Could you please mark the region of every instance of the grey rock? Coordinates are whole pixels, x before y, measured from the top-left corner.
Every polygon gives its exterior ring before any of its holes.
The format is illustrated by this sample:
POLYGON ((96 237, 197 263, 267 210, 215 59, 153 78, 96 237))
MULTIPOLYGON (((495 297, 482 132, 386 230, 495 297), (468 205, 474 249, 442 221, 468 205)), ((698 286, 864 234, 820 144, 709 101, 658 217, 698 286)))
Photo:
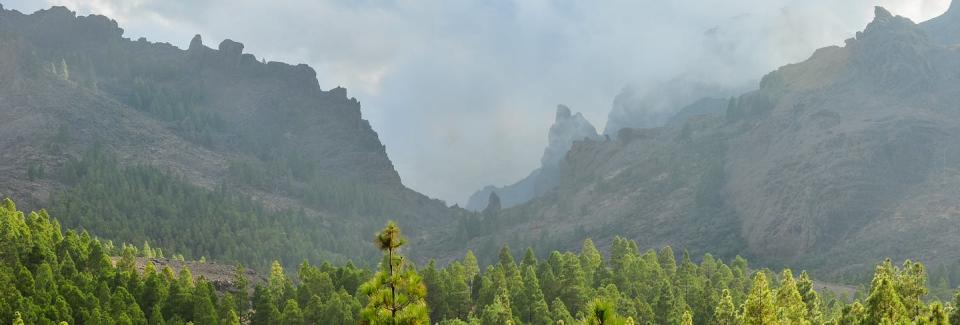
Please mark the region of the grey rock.
POLYGON ((548 144, 541 158, 541 166, 533 171, 525 178, 515 183, 501 187, 489 185, 471 195, 465 208, 469 210, 478 211, 487 206, 489 197, 494 193, 498 194, 503 208, 507 208, 524 203, 552 189, 556 184, 555 176, 563 159, 575 142, 587 139, 596 139, 598 135, 595 127, 579 113, 573 114, 567 105, 558 105, 555 116, 555 121, 548 132, 548 144))

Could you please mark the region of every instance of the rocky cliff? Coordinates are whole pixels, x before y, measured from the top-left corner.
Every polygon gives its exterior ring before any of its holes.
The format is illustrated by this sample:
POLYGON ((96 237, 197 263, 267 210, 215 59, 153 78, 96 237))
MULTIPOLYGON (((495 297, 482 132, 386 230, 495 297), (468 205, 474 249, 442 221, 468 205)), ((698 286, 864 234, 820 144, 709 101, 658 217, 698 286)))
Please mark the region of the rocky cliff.
MULTIPOLYGON (((94 149, 115 158, 123 166, 148 166, 212 192, 226 188, 248 196, 267 210, 301 211, 315 228, 296 230, 306 237, 332 232, 350 239, 345 246, 365 247, 372 231, 390 217, 411 228, 415 246, 426 232, 448 226, 459 211, 404 187, 376 133, 362 116, 360 103, 342 88, 321 90, 314 70, 308 66, 265 61, 243 51, 243 44, 226 39, 215 49, 205 46, 198 34, 185 51, 169 44, 127 39, 115 21, 98 15, 79 16, 64 7, 55 7, 30 14, 0 9, 0 173, 0 193, 33 208, 48 206, 55 193, 69 192, 73 184, 60 176, 64 166, 94 149)), ((82 226, 96 234, 110 233, 110 225, 73 225, 69 214, 61 220, 72 226, 82 226)), ((315 247, 332 254, 345 253, 341 247, 315 247)))
POLYGON ((487 186, 471 195, 465 208, 474 211, 479 211, 487 206, 491 193, 496 193, 500 198, 502 207, 506 208, 521 204, 541 195, 556 186, 559 165, 575 142, 598 137, 597 129, 579 113, 573 114, 569 108, 563 105, 558 105, 554 123, 551 127, 548 134, 548 144, 541 158, 541 166, 533 171, 525 178, 513 184, 501 187, 487 186))
MULTIPOLYGON (((473 246, 490 241, 510 241, 512 246, 545 245, 573 248, 587 236, 604 246, 617 234, 637 240, 644 247, 674 246, 689 249, 692 253, 747 254, 766 265, 797 265, 833 275, 864 271, 873 261, 885 257, 918 259, 934 264, 959 260, 960 240, 953 226, 960 218, 960 120, 959 89, 960 48, 944 42, 957 36, 948 30, 921 25, 877 7, 874 21, 843 46, 819 49, 805 62, 787 65, 763 77, 758 89, 729 100, 724 110, 649 129, 624 128, 608 139, 576 143, 560 165, 558 188, 530 202, 501 212, 502 229, 473 239, 473 246), (517 233, 539 233, 539 239, 509 237, 517 233)), ((944 26, 958 23, 952 11, 933 21, 944 26)))

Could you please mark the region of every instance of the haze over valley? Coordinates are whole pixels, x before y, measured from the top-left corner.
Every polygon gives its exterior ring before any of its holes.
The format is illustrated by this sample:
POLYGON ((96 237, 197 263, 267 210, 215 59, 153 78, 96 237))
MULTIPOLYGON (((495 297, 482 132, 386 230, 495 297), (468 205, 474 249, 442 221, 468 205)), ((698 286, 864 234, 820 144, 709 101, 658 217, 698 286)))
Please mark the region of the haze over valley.
POLYGON ((38 324, 960 324, 960 74, 960 1, 733 1, 720 4, 690 0, 670 2, 247 2, 14 0, 0 6, 0 323, 38 324))

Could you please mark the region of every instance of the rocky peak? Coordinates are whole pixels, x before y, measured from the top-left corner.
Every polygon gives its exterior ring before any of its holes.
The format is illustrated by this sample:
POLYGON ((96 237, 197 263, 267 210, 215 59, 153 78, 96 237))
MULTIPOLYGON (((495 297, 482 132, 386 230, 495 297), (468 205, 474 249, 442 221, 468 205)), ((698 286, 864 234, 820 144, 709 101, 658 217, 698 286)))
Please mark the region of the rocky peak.
POLYGON ((557 108, 555 121, 558 121, 570 118, 571 116, 571 111, 567 106, 560 104, 557 108))
POLYGON ((598 134, 594 126, 579 113, 572 114, 570 108, 564 105, 557 105, 556 118, 554 123, 551 127, 548 136, 548 145, 541 159, 541 164, 546 167, 558 165, 572 146, 574 142, 588 138, 596 138, 598 134))
POLYGON ((202 38, 200 34, 196 34, 192 39, 189 45, 188 50, 189 51, 196 51, 201 50, 204 46, 202 42, 202 38))
POLYGON ((221 55, 225 56, 229 60, 238 60, 241 55, 243 51, 244 46, 243 44, 229 39, 224 39, 220 44, 218 48, 221 55))
POLYGON ((490 192, 487 205, 485 209, 483 210, 483 214, 488 215, 494 214, 500 211, 502 207, 500 197, 494 192, 490 192))
POLYGON ((887 10, 884 8, 880 6, 875 6, 874 10, 875 12, 875 17, 874 21, 885 21, 894 18, 892 14, 887 10))
POLYGON ((599 137, 594 126, 579 113, 573 114, 570 108, 564 105, 558 105, 555 114, 555 121, 549 130, 548 139, 548 144, 541 159, 541 167, 534 170, 525 178, 515 183, 501 187, 487 186, 471 195, 465 208, 473 211, 488 210, 495 205, 497 209, 510 207, 527 202, 553 188, 557 181, 556 177, 559 171, 558 167, 572 147, 574 142, 588 138, 595 138, 599 137))
POLYGON ((847 41, 847 48, 852 51, 854 64, 858 72, 871 75, 870 79, 875 81, 877 85, 905 91, 912 91, 929 82, 934 75, 929 60, 931 51, 935 48, 925 32, 909 19, 901 16, 895 16, 882 7, 875 7, 875 19, 867 25, 863 32, 858 32, 855 39, 847 41))
POLYGON ((63 6, 54 6, 49 9, 36 11, 38 12, 35 13, 44 16, 50 16, 67 19, 72 19, 76 17, 76 13, 63 6))
POLYGON ((856 39, 859 40, 874 34, 907 33, 915 33, 915 24, 910 19, 900 16, 895 16, 883 7, 877 6, 875 9, 875 16, 873 21, 869 23, 863 32, 858 32, 856 39))

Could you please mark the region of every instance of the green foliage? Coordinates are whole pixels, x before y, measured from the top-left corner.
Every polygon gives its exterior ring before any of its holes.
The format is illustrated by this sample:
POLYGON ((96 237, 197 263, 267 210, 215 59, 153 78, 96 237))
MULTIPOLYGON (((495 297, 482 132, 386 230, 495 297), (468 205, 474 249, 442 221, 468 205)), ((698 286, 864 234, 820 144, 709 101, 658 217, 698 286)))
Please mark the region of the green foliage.
POLYGON ((397 252, 406 242, 395 223, 391 221, 376 237, 375 244, 384 254, 384 263, 381 263, 380 270, 369 280, 361 286, 360 291, 368 298, 368 303, 361 312, 361 322, 365 324, 429 324, 429 316, 425 299, 427 291, 421 277, 411 265, 397 252))
POLYGON ((865 306, 866 310, 865 321, 869 323, 877 324, 884 323, 898 323, 909 319, 908 312, 903 303, 900 294, 896 291, 897 284, 895 278, 895 269, 888 259, 882 264, 877 266, 875 274, 871 284, 871 291, 865 306))
POLYGON ((776 291, 776 304, 778 309, 777 314, 780 324, 799 325, 810 324, 807 315, 808 309, 797 287, 797 285, 792 273, 789 269, 785 269, 781 276, 781 282, 776 291))
POLYGON ((125 242, 139 243, 149 241, 169 252, 174 251, 191 258, 210 257, 220 261, 242 263, 263 270, 271 260, 280 260, 287 266, 304 260, 319 261, 338 257, 318 247, 341 252, 353 252, 353 256, 362 260, 372 259, 373 250, 349 243, 361 243, 334 224, 332 231, 317 217, 309 217, 300 211, 270 211, 224 184, 212 191, 192 185, 185 179, 154 167, 145 166, 123 167, 112 157, 100 153, 99 149, 91 149, 82 159, 70 161, 63 167, 60 178, 72 185, 70 190, 53 196, 50 211, 61 217, 66 226, 85 229, 99 236, 125 242))
POLYGON ((757 272, 754 278, 753 284, 744 306, 742 318, 745 325, 753 325, 774 324, 777 320, 777 307, 770 289, 764 272, 757 272))
POLYGON ((908 261, 900 269, 888 261, 877 266, 866 301, 849 303, 814 291, 812 278, 804 272, 796 280, 790 270, 783 270, 774 289, 767 282, 775 276, 765 271, 751 271, 742 257, 728 265, 708 255, 698 264, 686 253, 678 265, 670 261, 670 249, 640 253, 633 242, 620 238, 614 240, 608 262, 586 241, 580 254, 553 252, 544 260, 527 253, 518 266, 506 248, 501 259, 481 272, 472 254, 441 267, 432 262, 418 271, 399 253, 406 242, 393 222, 376 236, 376 245, 385 255, 376 274, 349 264, 342 266, 300 264, 295 281, 288 277, 281 263, 273 262, 267 280, 252 284, 242 268, 237 268, 232 290, 218 293, 214 284, 184 268, 176 272, 169 267, 159 270, 149 262, 140 271, 136 266, 143 256, 156 256, 158 251, 149 244, 138 246, 101 241, 84 232, 62 232, 59 223, 42 211, 24 215, 9 199, 0 204, 0 323, 23 324, 227 324, 429 324, 431 319, 440 324, 907 324, 956 324, 960 313, 953 305, 927 301, 924 266, 908 261), (753 272, 753 284, 745 284, 753 272))
POLYGON ((715 308, 713 320, 716 325, 733 325, 740 324, 738 317, 738 313, 735 306, 734 306, 732 298, 728 289, 724 289, 721 294, 721 300, 715 308))

